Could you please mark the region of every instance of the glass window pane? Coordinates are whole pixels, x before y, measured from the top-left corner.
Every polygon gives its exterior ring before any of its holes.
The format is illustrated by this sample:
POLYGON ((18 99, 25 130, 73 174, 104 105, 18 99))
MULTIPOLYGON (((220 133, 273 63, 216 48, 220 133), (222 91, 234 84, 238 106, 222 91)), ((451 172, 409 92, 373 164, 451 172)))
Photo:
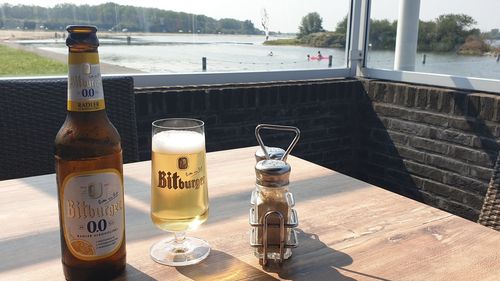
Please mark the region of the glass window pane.
MULTIPOLYGON (((500 9, 500 2, 493 0, 479 0, 473 1, 457 0, 421 0, 417 52, 415 60, 415 71, 420 72, 434 73, 483 78, 500 79, 500 31, 500 18, 496 15, 500 9)), ((399 0, 373 0, 370 33, 370 46, 367 56, 367 67, 393 69, 394 64, 395 37, 397 26, 398 8, 399 0)))
POLYGON ((397 27, 398 7, 399 0, 372 0, 371 7, 371 14, 369 36, 368 49, 366 53, 366 61, 367 67, 374 68, 393 69, 394 65, 394 57, 396 34, 397 27))
MULTIPOLYGON (((38 67, 28 65, 16 72, 11 69, 18 65, 13 61, 9 67, 0 68, 0 76, 65 74, 65 67, 58 64, 66 64, 67 49, 64 43, 65 26, 69 24, 93 24, 98 26, 101 45, 99 49, 103 73, 181 73, 202 71, 202 57, 206 58, 206 67, 209 72, 280 70, 299 69, 321 69, 345 67, 346 19, 350 0, 317 0, 235 1, 229 0, 141 1, 121 0, 115 4, 108 1, 89 0, 82 6, 82 2, 57 0, 53 1, 32 0, 28 1, 11 1, 0 6, 0 40, 6 43, 1 48, 13 47, 28 51, 28 55, 34 52, 46 60, 37 61, 38 67)), ((13 50, 15 56, 27 62, 33 60, 13 50)))

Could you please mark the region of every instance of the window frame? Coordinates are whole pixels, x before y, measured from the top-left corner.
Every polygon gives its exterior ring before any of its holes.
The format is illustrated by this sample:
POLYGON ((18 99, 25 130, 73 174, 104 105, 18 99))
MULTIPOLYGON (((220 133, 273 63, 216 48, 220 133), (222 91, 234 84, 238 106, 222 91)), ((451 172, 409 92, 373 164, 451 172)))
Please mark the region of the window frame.
MULTIPOLYGON (((161 73, 133 74, 134 73, 107 74, 101 75, 104 77, 119 77, 126 76, 133 77, 134 81, 134 87, 152 87, 175 86, 193 86, 206 85, 227 84, 250 83, 258 83, 284 81, 338 78, 345 78, 350 76, 350 69, 346 68, 334 68, 330 69, 301 70, 271 71, 225 72, 182 73, 168 74, 161 73)), ((67 76, 30 76, 28 77, 1 77, 0 81, 13 80, 34 80, 38 81, 60 79, 67 79, 67 76)))
POLYGON ((388 80, 442 87, 453 88, 475 91, 495 92, 500 94, 500 80, 475 77, 471 77, 434 73, 429 73, 409 71, 403 71, 366 67, 366 54, 368 50, 368 41, 370 17, 370 9, 372 0, 353 0, 361 2, 360 7, 366 18, 360 18, 360 33, 367 35, 363 37, 365 41, 362 45, 361 43, 363 56, 360 60, 360 66, 356 72, 356 76, 366 78, 388 80))
MULTIPOLYGON (((345 52, 346 64, 342 67, 335 67, 323 69, 300 69, 280 70, 258 71, 211 72, 168 73, 131 73, 109 74, 102 74, 103 77, 129 76, 134 78, 134 87, 150 87, 200 85, 226 84, 272 82, 277 81, 302 80, 337 78, 346 78, 353 77, 353 74, 348 57, 352 34, 353 19, 352 17, 354 0, 349 0, 348 23, 345 52)), ((28 77, 0 77, 0 81, 5 80, 41 80, 66 79, 66 76, 30 76, 28 77)))
MULTIPOLYGON (((348 23, 345 52, 346 60, 346 67, 325 69, 253 71, 229 72, 210 72, 176 73, 172 74, 158 73, 136 74, 132 73, 110 74, 103 75, 104 77, 125 76, 133 76, 135 87, 152 87, 198 85, 223 84, 250 83, 296 80, 302 80, 332 78, 366 78, 388 80, 442 87, 453 88, 475 91, 483 91, 500 93, 500 80, 452 75, 392 70, 366 67, 366 58, 368 44, 371 0, 349 0, 348 23)), ((39 80, 66 79, 66 76, 49 76, 31 77, 1 77, 0 80, 39 80)))

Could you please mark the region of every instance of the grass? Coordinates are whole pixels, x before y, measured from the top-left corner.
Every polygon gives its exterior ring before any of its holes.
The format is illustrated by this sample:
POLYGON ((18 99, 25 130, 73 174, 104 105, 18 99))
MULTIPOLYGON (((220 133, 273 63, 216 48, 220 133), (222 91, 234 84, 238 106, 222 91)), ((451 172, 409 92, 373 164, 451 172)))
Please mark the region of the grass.
POLYGON ((67 74, 67 64, 50 59, 45 58, 31 52, 20 50, 6 46, 0 44, 0 76, 22 76, 67 74))
POLYGON ((335 48, 344 48, 346 39, 345 34, 338 33, 334 32, 319 32, 306 35, 300 38, 284 39, 280 39, 268 41, 264 42, 264 45, 268 45, 277 46, 284 45, 305 46, 312 47, 335 48))
POLYGON ((302 45, 302 43, 300 40, 296 39, 276 39, 278 40, 265 41, 264 44, 265 45, 279 46, 280 45, 302 45))

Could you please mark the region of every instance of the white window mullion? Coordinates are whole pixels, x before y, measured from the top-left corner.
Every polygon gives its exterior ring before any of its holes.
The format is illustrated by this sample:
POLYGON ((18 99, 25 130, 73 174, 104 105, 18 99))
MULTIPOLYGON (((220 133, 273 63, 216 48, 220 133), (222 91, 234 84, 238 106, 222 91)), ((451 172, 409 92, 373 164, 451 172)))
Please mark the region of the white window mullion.
POLYGON ((349 43, 350 49, 346 52, 348 64, 351 72, 351 76, 359 75, 361 69, 364 65, 364 60, 366 52, 368 33, 369 28, 370 8, 371 0, 352 0, 350 14, 352 17, 349 21, 351 25, 350 32, 349 43))

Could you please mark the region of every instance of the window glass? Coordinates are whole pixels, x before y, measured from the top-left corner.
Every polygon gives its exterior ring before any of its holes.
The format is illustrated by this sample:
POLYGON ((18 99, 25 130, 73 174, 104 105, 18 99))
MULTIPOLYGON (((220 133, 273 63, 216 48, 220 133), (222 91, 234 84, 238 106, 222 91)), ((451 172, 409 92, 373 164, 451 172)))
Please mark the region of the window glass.
MULTIPOLYGON (((473 1, 457 0, 421 0, 417 52, 415 60, 415 71, 420 72, 434 73, 483 78, 500 79, 500 18, 496 15, 500 9, 500 1, 490 0, 479 0, 473 1)), ((369 49, 367 53, 367 66, 371 68, 377 68, 394 69, 395 40, 396 36, 399 0, 373 0, 371 8, 371 22, 369 38, 369 49)))
POLYGON ((204 58, 207 72, 248 71, 301 69, 321 69, 346 67, 345 54, 347 16, 350 0, 278 0, 234 1, 230 0, 138 1, 124 0, 115 2, 91 0, 85 2, 57 0, 30 0, 24 1, 10 1, 0 6, 0 55, 8 51, 12 61, 6 66, 0 66, 0 76, 65 74, 67 48, 64 43, 66 24, 92 24, 97 26, 101 45, 99 49, 103 73, 178 73, 201 72, 204 58), (33 54, 38 55, 37 59, 32 58, 33 54), (18 64, 22 59, 23 67, 18 64))

